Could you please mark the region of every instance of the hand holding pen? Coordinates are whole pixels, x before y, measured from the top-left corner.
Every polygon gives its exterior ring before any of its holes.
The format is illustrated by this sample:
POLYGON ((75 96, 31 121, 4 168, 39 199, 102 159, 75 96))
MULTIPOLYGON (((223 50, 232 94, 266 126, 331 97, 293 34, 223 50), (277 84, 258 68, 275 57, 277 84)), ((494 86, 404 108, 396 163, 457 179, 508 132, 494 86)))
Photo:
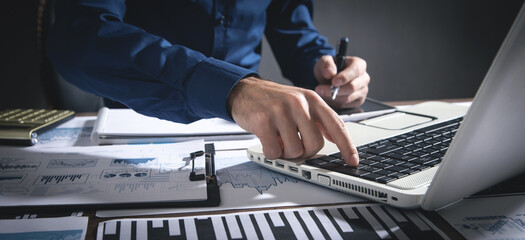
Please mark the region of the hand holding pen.
MULTIPOLYGON (((340 73, 344 68, 346 54, 347 50, 348 42, 349 41, 347 37, 343 37, 339 42, 337 54, 335 58, 336 67, 337 69, 337 73, 340 73)), ((335 87, 332 83, 331 90, 331 99, 334 101, 340 89, 340 86, 335 87)))
POLYGON ((356 57, 345 56, 348 48, 348 38, 342 37, 339 42, 336 56, 324 55, 318 59, 314 67, 314 75, 319 84, 314 90, 333 108, 351 108, 360 106, 364 101, 368 92, 368 86, 370 78, 366 70, 366 63, 363 59, 356 57))

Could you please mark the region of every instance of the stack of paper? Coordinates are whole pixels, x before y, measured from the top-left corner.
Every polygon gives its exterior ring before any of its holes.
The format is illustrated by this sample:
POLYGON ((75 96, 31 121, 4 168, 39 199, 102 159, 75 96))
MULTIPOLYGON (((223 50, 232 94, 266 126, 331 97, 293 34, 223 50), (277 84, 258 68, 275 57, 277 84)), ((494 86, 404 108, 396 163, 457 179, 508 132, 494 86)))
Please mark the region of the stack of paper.
POLYGON ((190 124, 185 124, 168 121, 142 115, 130 109, 114 109, 102 108, 99 112, 91 137, 92 142, 96 144, 118 144, 139 143, 162 142, 176 142, 200 139, 209 140, 234 140, 254 138, 256 136, 247 132, 236 124, 236 123, 217 118, 199 120, 190 124))

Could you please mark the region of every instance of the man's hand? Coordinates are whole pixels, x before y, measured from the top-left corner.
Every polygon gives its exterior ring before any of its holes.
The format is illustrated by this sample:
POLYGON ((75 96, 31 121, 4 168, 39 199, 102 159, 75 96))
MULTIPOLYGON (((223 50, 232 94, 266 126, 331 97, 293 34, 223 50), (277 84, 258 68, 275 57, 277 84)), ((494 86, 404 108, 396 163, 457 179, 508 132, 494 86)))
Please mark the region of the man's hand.
POLYGON ((353 166, 358 164, 358 158, 357 151, 349 135, 344 123, 334 111, 314 92, 310 90, 278 84, 273 82, 252 77, 248 77, 239 81, 232 90, 228 98, 228 103, 233 119, 244 129, 256 135, 262 143, 264 155, 270 159, 285 158, 289 159, 298 158, 309 158, 316 154, 324 145, 323 136, 336 144, 347 164, 353 166))
POLYGON ((338 74, 333 56, 325 55, 318 59, 314 67, 314 74, 316 79, 319 83, 315 90, 328 104, 336 108, 351 108, 360 106, 365 100, 368 90, 368 85, 370 81, 370 77, 366 71, 366 63, 363 59, 356 57, 345 57, 345 69, 338 74), (340 87, 340 89, 335 100, 331 100, 331 86, 340 87))

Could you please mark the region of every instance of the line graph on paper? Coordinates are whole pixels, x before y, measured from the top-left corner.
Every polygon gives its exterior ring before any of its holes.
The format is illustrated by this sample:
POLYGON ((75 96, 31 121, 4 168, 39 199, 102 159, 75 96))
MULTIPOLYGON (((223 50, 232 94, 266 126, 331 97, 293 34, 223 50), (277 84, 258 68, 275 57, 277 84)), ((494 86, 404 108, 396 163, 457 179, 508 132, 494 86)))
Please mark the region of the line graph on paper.
POLYGON ((95 158, 91 158, 89 159, 51 159, 48 165, 47 166, 48 169, 65 168, 90 168, 95 167, 98 161, 99 160, 95 158))
POLYGON ((39 167, 41 163, 40 162, 32 161, 23 161, 24 159, 16 158, 0 158, 0 171, 36 171, 39 167))
POLYGON ((297 179, 275 172, 269 170, 250 161, 242 160, 247 158, 243 156, 242 159, 231 158, 227 159, 217 159, 215 164, 220 164, 226 161, 230 161, 238 163, 245 161, 244 163, 227 166, 228 164, 217 170, 217 177, 219 186, 226 184, 230 184, 235 188, 243 188, 245 187, 255 189, 259 194, 263 194, 263 192, 267 191, 273 186, 277 186, 286 182, 298 183, 297 179))

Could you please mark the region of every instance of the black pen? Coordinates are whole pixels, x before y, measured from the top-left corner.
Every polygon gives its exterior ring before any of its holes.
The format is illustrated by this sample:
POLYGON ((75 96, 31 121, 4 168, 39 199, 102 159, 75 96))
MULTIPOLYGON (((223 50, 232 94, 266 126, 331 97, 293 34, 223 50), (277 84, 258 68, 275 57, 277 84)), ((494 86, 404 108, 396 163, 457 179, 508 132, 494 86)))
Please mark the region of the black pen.
MULTIPOLYGON (((348 43, 349 41, 347 37, 344 37, 340 39, 338 46, 338 51, 335 58, 335 61, 337 69, 337 73, 341 72, 344 68, 345 59, 348 43)), ((340 87, 334 87, 332 83, 331 90, 331 97, 334 101, 339 91, 340 87)))

